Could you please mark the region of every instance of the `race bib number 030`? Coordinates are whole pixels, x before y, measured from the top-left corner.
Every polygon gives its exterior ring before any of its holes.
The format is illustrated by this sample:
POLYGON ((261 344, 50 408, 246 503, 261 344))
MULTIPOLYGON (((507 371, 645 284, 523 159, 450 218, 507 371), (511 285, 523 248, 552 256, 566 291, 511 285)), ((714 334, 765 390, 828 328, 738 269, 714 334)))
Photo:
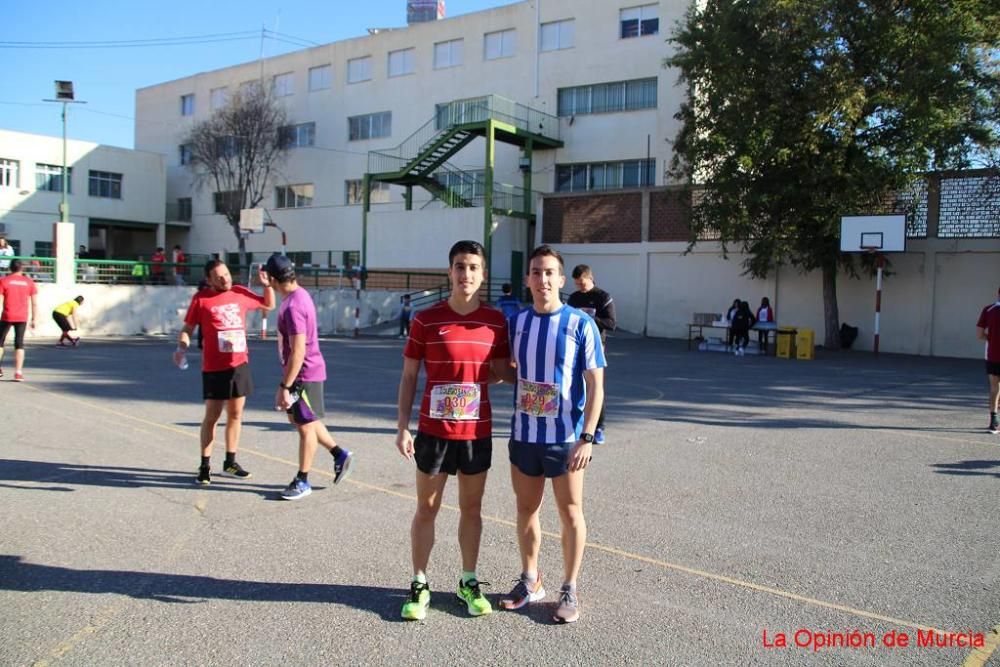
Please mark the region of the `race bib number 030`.
POLYGON ((518 410, 522 413, 537 417, 554 417, 558 416, 559 398, 559 388, 557 384, 535 382, 519 379, 518 384, 518 396, 517 400, 518 410))
POLYGON ((227 330, 218 332, 218 348, 221 353, 241 353, 247 350, 245 330, 227 330))
POLYGON ((479 419, 480 401, 480 387, 477 383, 470 384, 444 384, 433 387, 431 391, 429 413, 431 418, 449 420, 475 420, 479 419))

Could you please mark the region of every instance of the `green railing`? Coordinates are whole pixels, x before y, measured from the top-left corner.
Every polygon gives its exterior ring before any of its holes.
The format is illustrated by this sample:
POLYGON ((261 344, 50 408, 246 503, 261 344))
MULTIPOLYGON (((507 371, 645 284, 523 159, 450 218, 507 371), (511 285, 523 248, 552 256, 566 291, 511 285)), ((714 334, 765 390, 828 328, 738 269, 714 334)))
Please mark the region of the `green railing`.
MULTIPOLYGON (((459 170, 446 163, 431 175, 447 191, 443 194, 434 196, 452 207, 485 207, 486 180, 472 172, 459 170), (444 180, 439 175, 445 175, 444 180)), ((514 211, 519 212, 524 211, 525 193, 523 188, 494 181, 492 208, 496 210, 514 211)), ((532 209, 535 202, 531 201, 532 209)))
POLYGON ((37 282, 54 282, 56 277, 55 258, 49 257, 14 255, 16 256, 3 256, 0 260, 0 277, 8 274, 10 261, 15 260, 19 260, 23 263, 22 272, 37 282))
POLYGON ((558 118, 496 95, 456 100, 439 106, 436 115, 407 138, 398 147, 369 152, 368 173, 384 173, 401 171, 404 167, 423 153, 426 149, 439 140, 455 126, 483 122, 491 119, 503 122, 522 130, 559 140, 560 128, 558 118))

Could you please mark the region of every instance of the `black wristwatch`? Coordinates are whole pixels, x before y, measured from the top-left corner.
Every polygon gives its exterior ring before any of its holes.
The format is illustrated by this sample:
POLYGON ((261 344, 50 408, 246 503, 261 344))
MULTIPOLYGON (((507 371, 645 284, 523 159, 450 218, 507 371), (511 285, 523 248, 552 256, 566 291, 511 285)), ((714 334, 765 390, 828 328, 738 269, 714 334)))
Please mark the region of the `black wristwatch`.
POLYGON ((580 439, 586 443, 593 443, 594 439, 594 435, 590 433, 582 433, 580 437, 580 439))
POLYGON ((280 383, 278 384, 279 388, 287 390, 290 390, 291 388, 291 387, 284 385, 286 384, 280 383))

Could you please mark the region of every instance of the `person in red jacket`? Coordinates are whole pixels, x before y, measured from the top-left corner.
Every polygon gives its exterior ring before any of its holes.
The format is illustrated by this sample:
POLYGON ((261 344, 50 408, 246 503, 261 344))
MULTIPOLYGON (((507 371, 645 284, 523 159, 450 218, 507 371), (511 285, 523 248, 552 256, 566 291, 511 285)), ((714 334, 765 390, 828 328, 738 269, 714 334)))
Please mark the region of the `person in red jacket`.
POLYGON ((988 376, 990 389, 989 400, 990 419, 988 431, 993 434, 1000 434, 1000 419, 998 419, 998 407, 1000 407, 1000 288, 998 292, 996 303, 985 306, 977 323, 977 338, 986 341, 985 360, 986 372, 988 376))
POLYGON ((757 311, 756 317, 757 321, 756 326, 758 330, 758 338, 759 348, 762 354, 766 354, 767 350, 768 330, 776 329, 776 318, 774 308, 770 305, 768 297, 763 297, 760 306, 757 311))
POLYGON ((152 265, 151 270, 153 284, 165 284, 164 265, 166 261, 166 258, 163 247, 157 247, 155 252, 151 256, 150 261, 152 265))
MULTIPOLYGON (((0 280, 0 301, 2 301, 2 313, 0 313, 0 362, 2 362, 4 352, 3 348, 9 331, 14 329, 15 367, 14 380, 19 382, 24 380, 22 373, 24 358, 24 336, 26 326, 34 330, 37 316, 37 287, 31 278, 23 274, 23 262, 17 259, 10 262, 11 273, 0 280)), ((4 374, 0 368, 0 378, 4 374)))

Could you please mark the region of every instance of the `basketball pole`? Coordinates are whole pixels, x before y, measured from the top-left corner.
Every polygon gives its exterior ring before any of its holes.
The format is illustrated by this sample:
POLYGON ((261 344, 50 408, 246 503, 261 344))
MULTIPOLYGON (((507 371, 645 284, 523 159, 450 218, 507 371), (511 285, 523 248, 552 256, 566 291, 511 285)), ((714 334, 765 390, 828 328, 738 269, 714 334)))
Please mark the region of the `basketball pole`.
POLYGON ((875 355, 879 355, 880 329, 880 320, 881 300, 884 260, 884 256, 880 253, 876 252, 877 277, 876 282, 875 315, 874 324, 874 335, 873 350, 875 355))

